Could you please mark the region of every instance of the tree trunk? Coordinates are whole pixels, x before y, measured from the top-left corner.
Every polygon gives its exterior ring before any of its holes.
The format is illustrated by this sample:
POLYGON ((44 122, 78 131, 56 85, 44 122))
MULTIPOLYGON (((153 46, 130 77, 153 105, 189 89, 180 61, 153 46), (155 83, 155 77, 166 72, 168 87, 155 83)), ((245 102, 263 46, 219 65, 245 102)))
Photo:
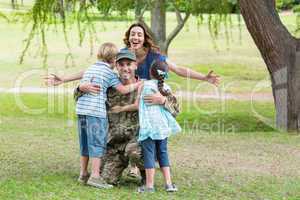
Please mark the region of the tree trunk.
POLYGON ((65 10, 68 12, 72 12, 74 8, 74 4, 73 4, 72 0, 66 0, 65 3, 65 10))
MULTIPOLYGON (((145 23, 142 17, 143 13, 140 8, 136 8, 135 13, 136 19, 145 26, 150 35, 152 36, 156 44, 159 46, 161 53, 167 55, 169 46, 172 41, 178 34, 181 31, 184 26, 190 15, 190 11, 188 10, 185 12, 185 16, 183 17, 176 5, 175 2, 172 2, 175 9, 175 11, 177 19, 177 26, 172 30, 168 36, 166 34, 166 0, 154 0, 156 1, 152 1, 151 12, 151 28, 145 23)), ((144 0, 137 0, 134 2, 139 3, 140 3, 144 0)), ((145 7, 144 10, 142 11, 145 11, 145 7)))
POLYGON ((299 94, 300 86, 300 49, 299 40, 293 37, 283 25, 276 11, 275 4, 275 0, 240 0, 239 3, 240 9, 248 29, 266 64, 271 78, 273 94, 276 108, 276 124, 279 129, 291 131, 299 131, 300 111, 300 98, 299 94))
POLYGON ((65 15, 64 4, 64 0, 60 0, 58 1, 59 7, 59 13, 63 21, 64 19, 65 21, 65 15))
POLYGON ((154 39, 156 43, 160 48, 162 53, 168 54, 167 53, 167 49, 165 45, 166 37, 166 15, 165 0, 155 0, 151 10, 151 29, 153 33, 154 37, 153 39, 154 39))
POLYGON ((11 3, 12 9, 16 9, 16 0, 11 0, 11 3))

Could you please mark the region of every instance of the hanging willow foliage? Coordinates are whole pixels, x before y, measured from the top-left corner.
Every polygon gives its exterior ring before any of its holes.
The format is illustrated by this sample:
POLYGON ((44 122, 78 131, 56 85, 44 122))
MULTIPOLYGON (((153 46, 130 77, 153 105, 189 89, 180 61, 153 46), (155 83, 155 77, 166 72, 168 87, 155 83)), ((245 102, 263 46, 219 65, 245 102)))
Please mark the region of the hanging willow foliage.
MULTIPOLYGON (((24 42, 24 47, 19 60, 22 63, 35 38, 38 42, 39 46, 38 54, 43 58, 43 65, 47 67, 48 50, 46 37, 49 30, 53 29, 57 31, 61 27, 63 32, 65 43, 68 50, 65 57, 65 63, 67 67, 70 62, 74 65, 74 60, 68 37, 69 30, 72 25, 76 25, 79 39, 79 45, 81 46, 85 38, 88 38, 90 45, 90 54, 92 54, 94 48, 93 44, 97 41, 97 36, 95 27, 93 22, 96 17, 95 12, 101 13, 105 16, 112 14, 113 11, 117 11, 121 16, 127 16, 128 10, 134 9, 137 2, 148 2, 150 6, 147 9, 151 9, 151 2, 154 0, 35 0, 33 7, 27 15, 27 21, 26 23, 31 25, 30 31, 24 42)), ((224 27, 227 46, 233 38, 231 30, 233 26, 232 23, 232 16, 230 15, 237 4, 236 0, 187 0, 166 0, 166 6, 172 5, 171 2, 173 2, 181 12, 189 13, 198 16, 198 27, 203 23, 204 19, 207 19, 208 28, 215 48, 217 49, 217 39, 223 27, 224 27)))
POLYGON ((10 21, 8 17, 2 12, 0 12, 0 18, 2 18, 6 20, 8 23, 10 21))
MULTIPOLYGON (((24 42, 24 47, 19 60, 22 63, 30 47, 33 46, 33 41, 37 40, 39 45, 37 54, 42 56, 43 60, 43 65, 47 66, 47 56, 48 52, 47 43, 47 31, 53 29, 57 31, 62 27, 65 43, 68 50, 65 57, 65 63, 67 67, 69 63, 75 64, 68 37, 69 29, 74 25, 76 26, 79 39, 79 45, 81 46, 84 40, 88 39, 90 46, 90 54, 93 54, 94 44, 97 39, 96 30, 93 21, 99 18, 99 13, 107 17, 116 11, 124 20, 130 20, 126 17, 129 10, 135 10, 135 14, 138 16, 146 10, 150 11, 156 0, 35 0, 33 7, 27 14, 15 15, 21 19, 23 23, 31 26, 30 32, 24 42)), ((203 23, 207 23, 209 32, 215 49, 218 49, 217 42, 220 33, 224 31, 227 47, 227 49, 235 37, 233 36, 232 29, 236 26, 233 22, 234 17, 237 17, 239 33, 239 41, 242 42, 242 19, 239 13, 238 0, 165 0, 165 5, 168 11, 179 11, 186 14, 191 14, 197 17, 197 26, 198 30, 203 23), (177 8, 174 10, 174 4, 177 8)), ((297 17, 297 29, 295 34, 300 33, 300 14, 297 17)), ((0 12, 0 17, 8 19, 4 14, 0 12)), ((300 6, 293 11, 300 12, 300 6)), ((11 21, 16 19, 10 18, 11 21)))
MULTIPOLYGON (((34 39, 37 39, 39 46, 39 53, 43 60, 43 66, 47 67, 48 49, 46 40, 47 36, 47 32, 52 29, 57 31, 59 26, 60 28, 61 26, 66 46, 68 50, 65 56, 65 63, 67 67, 70 62, 74 65, 74 59, 68 37, 68 29, 75 23, 77 24, 77 28, 79 36, 79 44, 81 45, 84 39, 85 35, 89 34, 89 40, 92 45, 96 39, 96 30, 90 16, 94 13, 89 11, 93 8, 92 1, 87 2, 83 0, 78 1, 74 0, 65 1, 61 0, 36 0, 34 3, 33 8, 29 11, 27 19, 27 23, 32 25, 29 33, 27 37, 24 41, 24 47, 20 56, 19 63, 23 63, 25 57, 34 39)), ((91 51, 93 51, 93 47, 91 44, 91 51)))
POLYGON ((232 18, 236 15, 237 16, 239 31, 239 39, 241 42, 241 19, 237 5, 237 0, 216 0, 212 1, 208 0, 192 0, 192 14, 197 15, 197 25, 199 30, 200 26, 207 22, 209 31, 212 41, 214 48, 218 51, 217 40, 221 31, 224 30, 226 41, 226 45, 228 49, 230 44, 234 39, 232 31, 233 27, 234 27, 232 18))

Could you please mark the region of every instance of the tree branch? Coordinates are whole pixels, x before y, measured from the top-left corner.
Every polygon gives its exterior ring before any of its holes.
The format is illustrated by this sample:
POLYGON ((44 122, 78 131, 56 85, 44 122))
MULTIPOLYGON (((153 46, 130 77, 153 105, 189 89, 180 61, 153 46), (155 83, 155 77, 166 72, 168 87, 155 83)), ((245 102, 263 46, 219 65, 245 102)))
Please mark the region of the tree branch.
POLYGON ((151 29, 144 20, 143 18, 140 18, 138 22, 142 24, 146 29, 146 30, 151 36, 154 40, 156 40, 155 35, 151 29))
MULTIPOLYGON (((137 12, 135 14, 137 15, 135 17, 136 21, 141 21, 139 20, 143 19, 143 16, 145 12, 148 7, 149 4, 147 2, 141 10, 140 8, 140 12, 138 15, 137 12)), ((136 2, 136 4, 140 3, 141 2, 136 2)))
POLYGON ((182 22, 183 21, 180 11, 174 2, 172 0, 172 6, 173 4, 176 14, 177 22, 178 24, 182 22))
POLYGON ((184 26, 190 15, 191 14, 189 10, 186 11, 185 16, 183 19, 182 16, 178 8, 172 0, 172 3, 175 9, 177 20, 177 25, 174 29, 168 36, 165 42, 166 47, 168 47, 171 42, 181 30, 184 26))
POLYGON ((147 2, 142 10, 141 8, 141 12, 140 15, 136 16, 135 17, 137 22, 141 23, 146 29, 146 31, 150 34, 153 39, 155 39, 155 36, 152 30, 151 29, 144 20, 143 16, 150 3, 151 2, 147 1, 148 3, 147 2))

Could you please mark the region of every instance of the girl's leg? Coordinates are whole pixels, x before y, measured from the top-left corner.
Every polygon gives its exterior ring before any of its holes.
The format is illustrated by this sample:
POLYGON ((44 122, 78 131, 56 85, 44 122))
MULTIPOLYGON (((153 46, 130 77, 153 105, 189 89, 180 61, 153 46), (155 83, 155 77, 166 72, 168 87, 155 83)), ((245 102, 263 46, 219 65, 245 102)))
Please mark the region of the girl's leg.
POLYGON ((170 171, 169 162, 167 146, 167 138, 163 140, 157 140, 156 142, 156 146, 157 158, 159 162, 161 169, 162 172, 165 180, 165 184, 167 185, 171 185, 172 184, 170 171))
POLYGON ((155 165, 155 141, 149 138, 143 141, 142 142, 142 150, 144 162, 144 165, 146 173, 146 187, 148 188, 152 188, 154 187, 154 183, 155 165))
POLYGON ((172 184, 170 171, 170 167, 161 167, 161 170, 163 174, 166 186, 167 185, 171 185, 172 184))
POLYGON ((145 169, 146 173, 146 187, 149 188, 154 188, 154 182, 155 168, 148 168, 150 169, 145 169))

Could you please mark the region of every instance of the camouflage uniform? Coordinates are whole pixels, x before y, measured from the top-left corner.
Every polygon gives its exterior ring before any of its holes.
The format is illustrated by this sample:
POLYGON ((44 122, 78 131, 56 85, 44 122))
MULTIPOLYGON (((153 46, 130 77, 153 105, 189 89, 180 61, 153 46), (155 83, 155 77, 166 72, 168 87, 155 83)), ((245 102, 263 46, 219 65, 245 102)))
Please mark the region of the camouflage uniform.
MULTIPOLYGON (((129 163, 136 166, 140 169, 142 176, 144 173, 144 169, 143 165, 141 149, 137 141, 137 137, 139 125, 138 120, 138 111, 134 111, 117 113, 110 113, 110 108, 116 106, 122 106, 134 103, 137 93, 136 91, 133 92, 126 95, 121 94, 113 88, 109 88, 107 92, 107 104, 109 127, 107 145, 107 152, 103 159, 101 173, 103 178, 109 183, 113 184, 117 184, 121 176, 123 171, 128 167, 129 163)), ((167 96, 167 100, 164 106, 172 113, 175 118, 179 111, 179 106, 176 98, 172 95, 167 96)), ((81 95, 81 92, 76 88, 75 94, 75 98, 81 95)))
POLYGON ((136 138, 138 131, 138 111, 115 113, 110 113, 110 108, 118 105, 122 106, 134 103, 137 94, 136 91, 126 95, 123 95, 114 89, 109 87, 107 95, 107 103, 108 115, 109 127, 107 145, 107 152, 103 159, 102 176, 106 181, 112 184, 116 184, 122 175, 122 172, 126 169, 130 162, 132 164, 136 164, 140 169, 142 166, 142 164, 136 163, 130 159, 131 157, 131 152, 137 152, 138 158, 135 160, 137 161, 141 160, 141 154, 136 138))

